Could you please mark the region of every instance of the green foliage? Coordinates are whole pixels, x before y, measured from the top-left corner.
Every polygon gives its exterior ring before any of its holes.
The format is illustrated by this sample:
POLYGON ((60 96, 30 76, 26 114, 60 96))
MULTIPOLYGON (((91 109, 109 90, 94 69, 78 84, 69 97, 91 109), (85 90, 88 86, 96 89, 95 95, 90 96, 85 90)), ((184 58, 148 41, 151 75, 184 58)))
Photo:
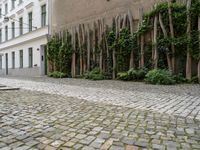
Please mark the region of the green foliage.
POLYGON ((126 81, 130 81, 130 77, 128 73, 129 72, 121 72, 117 74, 117 79, 120 80, 126 81))
POLYGON ((94 80, 102 80, 106 79, 106 76, 102 73, 101 72, 99 68, 94 68, 93 70, 84 74, 85 79, 94 80))
POLYGON ((57 34, 56 34, 49 40, 47 46, 48 44, 48 59, 53 65, 53 71, 57 71, 67 73, 65 74, 70 74, 71 68, 71 62, 72 52, 71 37, 69 33, 67 32, 63 32, 63 35, 61 36, 57 34))
POLYGON ((175 79, 176 83, 180 84, 181 83, 186 83, 187 81, 186 77, 185 79, 184 76, 181 74, 176 75, 174 77, 174 81, 175 79))
POLYGON ((122 72, 118 73, 117 77, 119 80, 130 81, 140 81, 144 79, 147 72, 146 69, 135 69, 134 68, 130 69, 130 70, 126 72, 122 72))
POLYGON ((130 56, 131 51, 135 45, 133 35, 131 35, 130 30, 128 28, 124 28, 123 30, 122 28, 119 34, 121 35, 117 38, 116 39, 116 34, 112 29, 107 35, 107 40, 108 46, 110 50, 114 50, 116 51, 117 65, 117 69, 119 72, 128 70, 128 65, 129 63, 127 58, 131 57, 130 56))
POLYGON ((197 84, 199 83, 198 78, 197 76, 193 76, 191 80, 192 81, 188 81, 190 82, 188 83, 197 84))
MULTIPOLYGON (((107 29, 106 34, 107 34, 105 40, 99 41, 98 37, 95 37, 95 46, 92 48, 96 50, 90 54, 95 56, 95 59, 91 58, 90 63, 91 64, 90 68, 94 68, 91 72, 85 73, 84 77, 93 80, 98 80, 107 79, 107 76, 111 77, 113 70, 113 51, 115 51, 116 65, 116 70, 118 79, 126 81, 138 81, 142 80, 146 77, 145 81, 154 84, 166 84, 183 83, 187 82, 183 75, 178 75, 174 76, 169 72, 167 70, 168 63, 166 55, 167 54, 171 60, 175 56, 177 64, 176 72, 185 72, 186 57, 188 45, 189 46, 193 62, 196 63, 200 58, 199 39, 198 22, 198 18, 200 15, 200 0, 193 0, 190 12, 191 18, 191 37, 190 39, 186 32, 187 28, 187 16, 186 5, 180 4, 173 1, 170 7, 172 11, 172 16, 174 32, 174 38, 171 38, 170 32, 169 19, 168 2, 158 3, 151 12, 145 15, 138 29, 135 33, 131 34, 129 27, 121 29, 116 36, 116 24, 111 28, 107 29), (143 34, 145 38, 144 51, 145 68, 152 69, 154 60, 152 58, 154 44, 150 39, 149 33, 152 32, 155 16, 159 16, 161 13, 163 23, 167 33, 167 37, 164 36, 158 19, 158 29, 157 45, 159 57, 158 64, 158 68, 165 70, 152 70, 147 75, 147 70, 143 69, 130 69, 128 72, 129 67, 131 50, 134 54, 134 65, 137 67, 141 58, 140 44, 139 40, 143 34), (100 65, 99 61, 100 51, 102 49, 104 73, 100 72, 99 68, 96 68, 100 65), (175 47, 175 54, 172 53, 172 43, 175 47)), ((65 73, 69 75, 71 70, 72 52, 73 54, 71 35, 67 32, 53 35, 48 43, 48 58, 53 66, 53 71, 57 71, 65 73)), ((80 72, 80 59, 82 58, 85 66, 87 58, 87 43, 85 42, 80 45, 76 40, 76 72, 80 72)), ((192 83, 196 82, 196 78, 193 78, 192 83)))
POLYGON ((128 73, 130 80, 134 80, 137 81, 142 80, 146 77, 145 76, 147 73, 146 69, 139 69, 137 70, 132 68, 132 69, 129 70, 128 73))
POLYGON ((170 72, 166 70, 155 69, 150 71, 147 74, 145 79, 146 83, 154 84, 163 85, 169 85, 174 84, 177 82, 174 79, 174 77, 171 72, 170 72))
POLYGON ((53 72, 48 74, 49 77, 58 78, 63 78, 67 77, 67 74, 62 72, 55 71, 53 72))

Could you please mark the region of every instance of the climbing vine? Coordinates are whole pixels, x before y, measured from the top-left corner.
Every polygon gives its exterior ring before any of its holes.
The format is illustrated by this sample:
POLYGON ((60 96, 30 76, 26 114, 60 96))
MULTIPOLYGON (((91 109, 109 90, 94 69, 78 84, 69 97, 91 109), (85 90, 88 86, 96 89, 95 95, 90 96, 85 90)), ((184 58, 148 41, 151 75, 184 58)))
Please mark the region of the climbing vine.
POLYGON ((148 70, 155 69, 166 69, 175 74, 182 73, 187 79, 191 79, 192 75, 196 75, 198 69, 200 73, 200 68, 194 69, 194 66, 200 65, 200 35, 198 26, 200 26, 199 20, 200 16, 200 0, 188 0, 181 3, 174 1, 160 3, 155 5, 152 11, 142 15, 142 20, 139 21, 139 27, 133 25, 134 20, 130 10, 127 14, 114 16, 112 27, 107 26, 104 19, 99 19, 91 25, 85 24, 81 24, 67 31, 63 31, 62 33, 56 34, 49 40, 48 46, 49 50, 48 53, 52 68, 53 71, 59 71, 67 73, 71 73, 72 77, 81 76, 85 73, 95 68, 99 68, 100 72, 106 74, 114 79, 117 73, 126 71, 132 68, 138 69, 141 68, 147 68, 148 70))

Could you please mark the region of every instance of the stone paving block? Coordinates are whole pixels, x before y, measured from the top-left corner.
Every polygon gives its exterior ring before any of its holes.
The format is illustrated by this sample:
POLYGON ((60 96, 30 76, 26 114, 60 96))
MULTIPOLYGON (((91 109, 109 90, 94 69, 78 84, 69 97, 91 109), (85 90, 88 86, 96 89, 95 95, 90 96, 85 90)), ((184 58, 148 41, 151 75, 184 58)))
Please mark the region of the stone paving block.
POLYGON ((126 148, 126 150, 138 150, 139 148, 135 146, 129 145, 127 145, 126 148))
POLYGON ((125 148, 124 147, 116 146, 111 146, 110 150, 125 150, 125 148))

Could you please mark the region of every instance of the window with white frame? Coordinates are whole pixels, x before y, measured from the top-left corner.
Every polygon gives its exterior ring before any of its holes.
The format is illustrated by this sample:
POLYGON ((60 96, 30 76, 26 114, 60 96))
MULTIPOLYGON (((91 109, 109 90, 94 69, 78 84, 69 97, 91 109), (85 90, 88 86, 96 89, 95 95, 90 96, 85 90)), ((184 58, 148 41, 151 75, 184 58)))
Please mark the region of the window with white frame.
POLYGON ((29 56, 29 68, 32 68, 33 66, 33 48, 29 48, 29 52, 28 50, 29 56))
POLYGON ((0 70, 2 70, 2 55, 0 55, 0 70))
POLYGON ((15 52, 13 50, 12 55, 12 69, 15 69, 15 52))
POLYGON ((46 26, 46 14, 47 16, 46 8, 46 4, 42 6, 41 7, 41 25, 42 27, 46 26))
POLYGON ((23 1, 24 0, 19 0, 19 4, 21 4, 23 1))
POLYGON ((19 18, 19 34, 22 35, 23 33, 23 17, 19 18))
POLYGON ((0 18, 2 18, 2 8, 0 8, 0 18))
POLYGON ((5 41, 9 40, 8 39, 8 26, 5 26, 5 41))
POLYGON ((15 22, 12 22, 12 38, 15 38, 15 22))
POLYGON ((23 50, 20 50, 19 52, 19 56, 20 68, 23 68, 23 50))
POLYGON ((0 29, 0 44, 2 41, 2 29, 0 29))
POLYGON ((32 18, 32 13, 31 11, 28 15, 28 19, 29 31, 30 33, 32 30, 32 24, 33 16, 32 18))
POLYGON ((5 14, 8 14, 8 4, 6 2, 5 7, 5 14))
POLYGON ((15 1, 17 0, 11 0, 12 9, 16 8, 15 7, 15 1))

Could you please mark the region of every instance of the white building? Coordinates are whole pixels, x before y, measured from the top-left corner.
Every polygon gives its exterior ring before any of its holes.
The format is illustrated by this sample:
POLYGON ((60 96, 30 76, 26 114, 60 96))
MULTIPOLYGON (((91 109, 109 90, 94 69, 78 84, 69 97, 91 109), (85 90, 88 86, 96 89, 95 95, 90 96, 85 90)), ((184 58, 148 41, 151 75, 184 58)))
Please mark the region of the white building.
POLYGON ((48 25, 48 0, 0 0, 0 74, 6 75, 27 76, 36 76, 45 75, 46 73, 46 50, 47 39, 49 30, 48 25))

